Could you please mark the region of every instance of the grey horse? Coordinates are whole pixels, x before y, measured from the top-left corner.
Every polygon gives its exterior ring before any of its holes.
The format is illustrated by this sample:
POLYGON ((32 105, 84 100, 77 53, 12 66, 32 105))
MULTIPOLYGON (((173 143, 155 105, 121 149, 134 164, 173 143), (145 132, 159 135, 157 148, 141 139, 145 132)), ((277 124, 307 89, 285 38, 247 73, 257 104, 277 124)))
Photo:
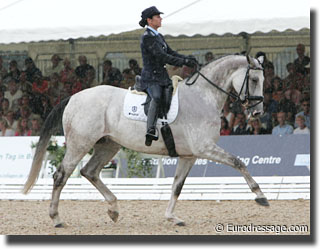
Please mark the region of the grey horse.
MULTIPOLYGON (((59 126, 63 125, 66 142, 66 154, 60 166, 54 174, 54 182, 49 214, 56 227, 64 227, 64 222, 59 218, 58 207, 61 192, 68 179, 77 165, 89 150, 94 148, 94 153, 91 159, 81 170, 81 175, 88 179, 101 193, 109 205, 108 214, 113 221, 117 221, 119 214, 116 196, 106 187, 99 177, 100 170, 112 159, 122 146, 139 152, 162 155, 168 155, 162 136, 150 148, 144 145, 146 124, 140 121, 130 120, 123 115, 123 104, 127 90, 110 86, 98 86, 84 90, 63 101, 52 110, 44 124, 28 178, 22 192, 26 194, 31 190, 38 177, 49 140, 59 126)), ((207 159, 230 166, 239 171, 243 176, 252 192, 256 194, 257 203, 264 206, 269 206, 267 199, 258 185, 251 176, 243 162, 231 154, 225 151, 216 144, 220 135, 220 115, 229 92, 233 87, 242 101, 252 104, 247 111, 255 115, 263 112, 263 105, 261 101, 247 99, 248 94, 255 96, 262 96, 264 79, 261 65, 263 61, 263 57, 257 59, 239 55, 229 55, 212 62, 204 67, 188 81, 196 80, 193 85, 187 85, 185 80, 179 84, 179 112, 175 121, 170 125, 173 133, 179 160, 172 187, 172 194, 164 216, 178 226, 186 224, 174 214, 174 209, 186 178, 197 158, 207 159)))

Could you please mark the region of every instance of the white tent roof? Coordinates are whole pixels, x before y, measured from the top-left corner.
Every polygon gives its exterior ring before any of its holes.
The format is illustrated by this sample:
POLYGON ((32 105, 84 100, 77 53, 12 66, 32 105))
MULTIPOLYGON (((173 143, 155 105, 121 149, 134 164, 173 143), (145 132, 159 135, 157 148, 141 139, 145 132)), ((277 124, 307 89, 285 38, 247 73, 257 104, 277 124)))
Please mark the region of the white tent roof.
POLYGON ((310 28, 310 5, 308 1, 292 0, 270 0, 266 1, 252 0, 187 0, 181 1, 163 0, 159 1, 149 0, 116 0, 110 1, 100 0, 0 0, 0 43, 12 43, 48 40, 54 40, 106 35, 128 31, 140 28, 138 24, 142 10, 153 5, 157 6, 160 11, 164 12, 162 26, 159 30, 162 34, 179 35, 186 35, 191 36, 197 34, 206 35, 214 33, 220 35, 227 33, 237 34, 241 32, 252 33, 258 31, 267 32, 273 30, 282 31, 288 29, 298 30, 302 28, 310 28))

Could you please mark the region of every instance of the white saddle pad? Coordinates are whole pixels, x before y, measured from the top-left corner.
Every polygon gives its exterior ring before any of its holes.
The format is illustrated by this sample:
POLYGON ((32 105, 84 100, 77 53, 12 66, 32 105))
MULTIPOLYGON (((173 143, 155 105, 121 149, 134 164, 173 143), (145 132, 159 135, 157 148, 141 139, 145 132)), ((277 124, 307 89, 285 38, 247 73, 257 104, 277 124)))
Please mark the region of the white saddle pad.
MULTIPOLYGON (((129 90, 125 97, 124 102, 124 116, 128 118, 129 119, 141 121, 145 122, 147 121, 147 117, 144 112, 144 106, 142 105, 146 100, 147 95, 142 95, 133 93, 129 90)), ((178 89, 177 87, 176 93, 173 95, 170 109, 167 115, 168 120, 162 119, 158 119, 157 124, 162 124, 162 122, 173 123, 176 118, 178 114, 178 110, 179 106, 178 103, 178 89)))

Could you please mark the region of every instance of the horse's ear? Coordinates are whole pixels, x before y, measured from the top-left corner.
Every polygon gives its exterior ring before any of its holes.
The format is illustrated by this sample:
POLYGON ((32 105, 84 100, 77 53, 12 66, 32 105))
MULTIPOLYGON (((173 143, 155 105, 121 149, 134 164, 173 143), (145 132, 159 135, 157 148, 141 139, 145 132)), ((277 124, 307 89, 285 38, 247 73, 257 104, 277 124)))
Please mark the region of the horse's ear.
POLYGON ((261 66, 264 62, 265 57, 262 55, 257 58, 257 59, 261 66))
POLYGON ((252 67, 255 67, 255 64, 253 58, 252 58, 247 54, 246 56, 248 64, 252 67))

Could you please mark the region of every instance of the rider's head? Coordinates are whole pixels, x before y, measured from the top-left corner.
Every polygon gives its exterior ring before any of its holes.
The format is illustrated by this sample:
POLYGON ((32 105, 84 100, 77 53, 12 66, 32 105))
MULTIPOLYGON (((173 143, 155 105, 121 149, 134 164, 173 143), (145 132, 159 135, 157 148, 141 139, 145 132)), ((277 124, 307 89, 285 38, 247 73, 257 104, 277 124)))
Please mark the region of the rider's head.
POLYGON ((162 17, 161 19, 160 14, 164 14, 158 10, 155 6, 152 6, 142 11, 141 18, 139 24, 141 27, 145 27, 147 25, 151 26, 151 27, 156 29, 160 27, 161 27, 161 23, 162 17))

